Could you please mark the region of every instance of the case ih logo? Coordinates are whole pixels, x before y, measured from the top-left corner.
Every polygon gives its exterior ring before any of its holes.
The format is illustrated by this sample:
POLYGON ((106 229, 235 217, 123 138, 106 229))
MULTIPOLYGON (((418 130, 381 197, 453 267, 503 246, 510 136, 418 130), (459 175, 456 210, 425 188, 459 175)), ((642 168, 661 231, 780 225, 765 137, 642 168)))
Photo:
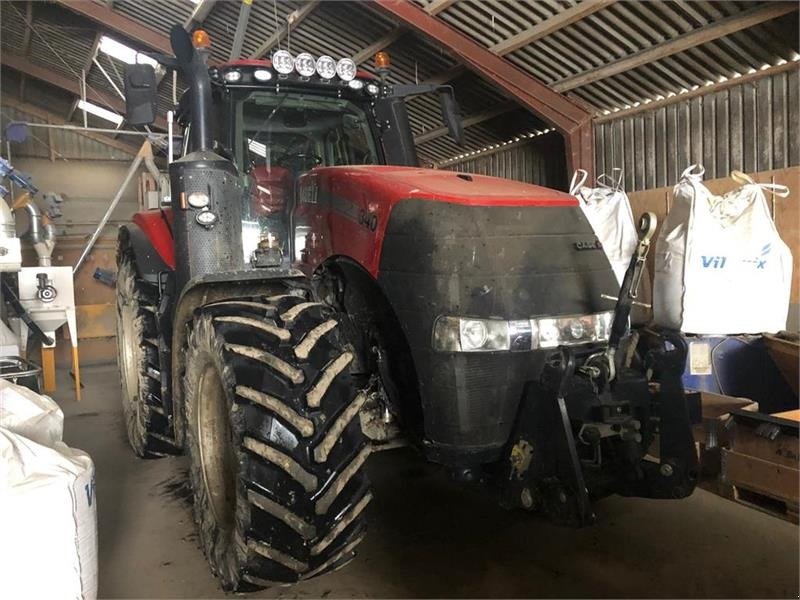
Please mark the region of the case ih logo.
MULTIPOLYGON (((752 258, 741 258, 742 263, 751 265, 756 269, 765 269, 767 257, 771 250, 771 245, 769 243, 762 247, 760 254, 752 258)), ((701 258, 703 268, 710 269, 721 269, 725 268, 726 262, 728 257, 724 256, 705 256, 704 254, 701 258)))
POLYGON ((602 249, 602 243, 598 240, 582 240, 574 243, 575 248, 580 251, 589 250, 598 250, 602 249))

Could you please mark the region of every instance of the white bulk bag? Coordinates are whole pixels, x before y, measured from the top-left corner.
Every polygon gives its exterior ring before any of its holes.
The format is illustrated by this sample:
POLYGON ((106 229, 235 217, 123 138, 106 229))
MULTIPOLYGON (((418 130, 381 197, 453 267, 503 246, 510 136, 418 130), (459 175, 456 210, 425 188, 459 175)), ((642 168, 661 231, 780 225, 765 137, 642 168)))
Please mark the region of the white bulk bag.
POLYGON ((617 176, 616 180, 606 175, 600 175, 597 179, 597 187, 591 188, 584 186, 588 173, 580 168, 574 173, 570 187, 570 194, 576 196, 583 211, 602 245, 620 286, 638 242, 638 235, 631 208, 629 199, 621 186, 622 170, 617 168, 612 170, 617 176))
POLYGON ((0 574, 0 598, 60 598, 93 599, 97 597, 97 535, 94 467, 91 459, 86 453, 69 447, 61 441, 63 415, 54 400, 0 379, 0 574))
POLYGON ((786 328, 791 286, 792 260, 790 249, 780 238, 769 212, 764 190, 769 189, 782 198, 789 194, 785 186, 757 184, 743 173, 733 172, 732 177, 742 186, 721 196, 713 195, 702 183, 704 168, 700 165, 691 165, 682 175, 673 192, 673 203, 657 241, 655 263, 654 294, 654 319, 658 325, 696 334, 726 334, 776 332, 786 328))
POLYGON ((6 380, 0 378, 0 428, 5 428, 46 446, 51 447, 62 440, 63 432, 63 414, 60 408, 52 399, 47 396, 39 394, 23 386, 13 384, 6 380))

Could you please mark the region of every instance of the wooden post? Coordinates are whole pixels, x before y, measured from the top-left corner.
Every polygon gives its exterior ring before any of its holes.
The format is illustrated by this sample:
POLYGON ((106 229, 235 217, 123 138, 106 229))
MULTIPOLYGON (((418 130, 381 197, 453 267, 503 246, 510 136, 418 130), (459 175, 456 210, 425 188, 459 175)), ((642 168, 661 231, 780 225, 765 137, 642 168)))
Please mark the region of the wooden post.
POLYGON ((41 352, 42 371, 44 392, 48 393, 56 391, 55 360, 55 347, 42 347, 41 352))

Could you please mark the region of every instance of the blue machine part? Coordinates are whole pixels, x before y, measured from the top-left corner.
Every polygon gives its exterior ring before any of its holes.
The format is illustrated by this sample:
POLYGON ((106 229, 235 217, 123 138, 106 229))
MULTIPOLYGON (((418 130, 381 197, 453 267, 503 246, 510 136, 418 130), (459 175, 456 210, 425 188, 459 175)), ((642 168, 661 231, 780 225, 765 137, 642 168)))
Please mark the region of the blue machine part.
POLYGON ((30 182, 30 177, 16 171, 12 165, 6 160, 0 157, 0 179, 7 178, 15 184, 28 191, 33 197, 39 190, 30 182))
POLYGON ((771 413, 797 407, 797 397, 783 377, 771 358, 761 336, 685 336, 689 350, 683 378, 684 387, 688 390, 698 390, 738 397, 748 398, 759 403, 760 412, 771 413))

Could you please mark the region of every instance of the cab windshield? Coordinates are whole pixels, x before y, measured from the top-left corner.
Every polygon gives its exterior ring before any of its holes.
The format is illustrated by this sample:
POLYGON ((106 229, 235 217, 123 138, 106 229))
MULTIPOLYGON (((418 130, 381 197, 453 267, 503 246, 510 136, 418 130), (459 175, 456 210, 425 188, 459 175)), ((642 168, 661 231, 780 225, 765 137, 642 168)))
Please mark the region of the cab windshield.
POLYGON ((297 178, 317 166, 363 165, 380 164, 368 113, 351 100, 293 91, 249 91, 233 101, 234 153, 247 192, 244 199, 243 241, 246 261, 258 242, 263 239, 285 251, 288 237, 288 224, 297 178))
POLYGON ((236 152, 245 173, 259 167, 279 167, 287 170, 295 177, 317 166, 359 165, 379 163, 370 125, 365 111, 349 100, 297 92, 252 91, 245 96, 236 104, 236 152))

